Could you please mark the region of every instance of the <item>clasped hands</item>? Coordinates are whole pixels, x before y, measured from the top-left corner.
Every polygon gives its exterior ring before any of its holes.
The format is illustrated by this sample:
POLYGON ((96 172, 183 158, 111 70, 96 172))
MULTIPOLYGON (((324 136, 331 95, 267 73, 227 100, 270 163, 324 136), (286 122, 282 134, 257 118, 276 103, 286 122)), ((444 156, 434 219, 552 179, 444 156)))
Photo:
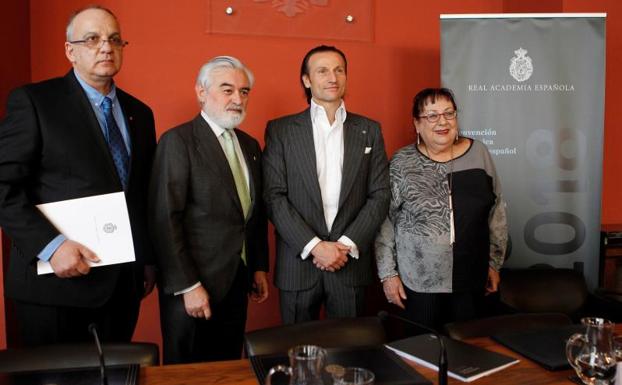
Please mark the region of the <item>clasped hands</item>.
POLYGON ((312 263, 319 269, 323 271, 335 272, 343 268, 348 261, 348 254, 350 251, 350 247, 340 242, 321 241, 310 251, 313 258, 312 263))

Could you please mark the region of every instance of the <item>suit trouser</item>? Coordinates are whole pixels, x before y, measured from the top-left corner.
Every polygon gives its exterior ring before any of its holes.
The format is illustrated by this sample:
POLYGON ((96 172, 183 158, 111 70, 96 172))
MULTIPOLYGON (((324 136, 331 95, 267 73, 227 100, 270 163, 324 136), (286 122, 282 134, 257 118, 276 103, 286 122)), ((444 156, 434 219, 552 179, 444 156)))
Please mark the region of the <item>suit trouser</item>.
POLYGON ((15 301, 15 306, 19 329, 21 344, 25 346, 33 346, 60 343, 93 342, 93 336, 89 333, 88 326, 92 323, 96 323, 99 337, 104 342, 127 342, 131 340, 137 321, 139 312, 141 293, 137 293, 133 264, 126 264, 122 266, 114 292, 105 304, 100 307, 90 308, 43 305, 19 301, 15 301))
POLYGON ((231 288, 223 300, 218 303, 210 303, 212 316, 209 320, 190 317, 186 312, 182 295, 170 295, 160 292, 160 316, 163 339, 163 364, 170 364, 239 359, 241 355, 247 314, 248 292, 248 269, 241 262, 231 288))
POLYGON ((280 306, 282 321, 285 324, 289 324, 302 322, 319 319, 320 310, 323 303, 325 307, 327 318, 335 318, 356 317, 363 314, 365 303, 365 286, 350 286, 344 285, 334 273, 324 271, 321 275, 315 285, 307 290, 293 291, 280 290, 280 306))

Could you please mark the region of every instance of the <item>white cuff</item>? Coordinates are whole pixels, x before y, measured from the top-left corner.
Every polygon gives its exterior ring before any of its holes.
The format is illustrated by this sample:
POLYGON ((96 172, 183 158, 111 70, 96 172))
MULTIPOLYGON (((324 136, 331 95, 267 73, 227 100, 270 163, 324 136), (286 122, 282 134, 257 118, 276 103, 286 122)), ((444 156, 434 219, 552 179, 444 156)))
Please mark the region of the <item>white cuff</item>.
POLYGON ((174 293, 174 297, 175 296, 187 293, 191 291, 200 286, 201 286, 201 282, 198 282, 193 285, 187 288, 174 293))
POLYGON ((317 244, 321 242, 321 239, 317 237, 314 237, 303 249, 302 253, 300 255, 303 260, 304 260, 308 257, 312 250, 317 244))
POLYGON ((337 240, 347 246, 351 247, 350 248, 349 254, 352 258, 357 259, 359 258, 359 251, 355 243, 345 235, 343 235, 337 240))

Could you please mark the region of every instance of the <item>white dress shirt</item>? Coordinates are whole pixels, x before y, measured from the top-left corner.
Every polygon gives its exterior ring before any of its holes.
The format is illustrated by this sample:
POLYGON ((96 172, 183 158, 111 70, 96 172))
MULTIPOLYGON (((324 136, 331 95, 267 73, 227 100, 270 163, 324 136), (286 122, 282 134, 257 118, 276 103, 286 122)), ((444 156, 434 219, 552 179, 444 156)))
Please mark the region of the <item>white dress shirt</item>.
MULTIPOLYGON (((335 118, 331 126, 327 115, 326 110, 311 99, 310 112, 312 124, 316 162, 317 175, 321 193, 324 215, 327 228, 330 231, 338 212, 344 155, 344 124, 347 114, 343 100, 335 113, 335 118)), ((341 236, 338 241, 351 247, 350 254, 353 258, 358 258, 358 250, 355 244, 347 236, 341 236)), ((304 248, 301 254, 302 259, 306 259, 314 247, 322 240, 315 236, 304 248)))
MULTIPOLYGON (((238 140, 233 130, 231 130, 235 151, 237 156, 240 161, 240 165, 243 171, 245 178, 248 190, 249 192, 250 190, 248 168, 238 140)), ((225 129, 220 126, 210 119, 208 115, 203 111, 201 111, 201 115, 208 124, 218 139, 219 142, 224 152, 224 141, 223 134, 225 129)), ((197 282, 191 286, 187 288, 174 293, 176 295, 184 294, 200 286, 201 282, 197 282)))

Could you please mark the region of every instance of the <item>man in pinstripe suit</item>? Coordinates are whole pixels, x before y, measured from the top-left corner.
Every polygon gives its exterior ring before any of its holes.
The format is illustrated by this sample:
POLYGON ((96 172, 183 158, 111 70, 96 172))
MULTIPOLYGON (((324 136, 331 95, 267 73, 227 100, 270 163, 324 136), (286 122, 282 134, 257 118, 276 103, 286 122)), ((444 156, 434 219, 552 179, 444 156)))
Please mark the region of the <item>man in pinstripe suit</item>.
POLYGON ((301 113, 283 117, 269 122, 266 131, 266 145, 263 158, 264 176, 264 196, 268 209, 268 214, 275 226, 277 234, 277 258, 275 272, 275 284, 280 290, 281 317, 285 324, 317 319, 323 303, 328 317, 353 317, 361 314, 364 306, 364 289, 372 280, 372 245, 376 232, 387 213, 390 196, 387 159, 379 124, 362 116, 346 111, 343 99, 346 87, 347 62, 344 53, 334 47, 320 46, 308 52, 301 65, 301 79, 310 107, 301 113))

